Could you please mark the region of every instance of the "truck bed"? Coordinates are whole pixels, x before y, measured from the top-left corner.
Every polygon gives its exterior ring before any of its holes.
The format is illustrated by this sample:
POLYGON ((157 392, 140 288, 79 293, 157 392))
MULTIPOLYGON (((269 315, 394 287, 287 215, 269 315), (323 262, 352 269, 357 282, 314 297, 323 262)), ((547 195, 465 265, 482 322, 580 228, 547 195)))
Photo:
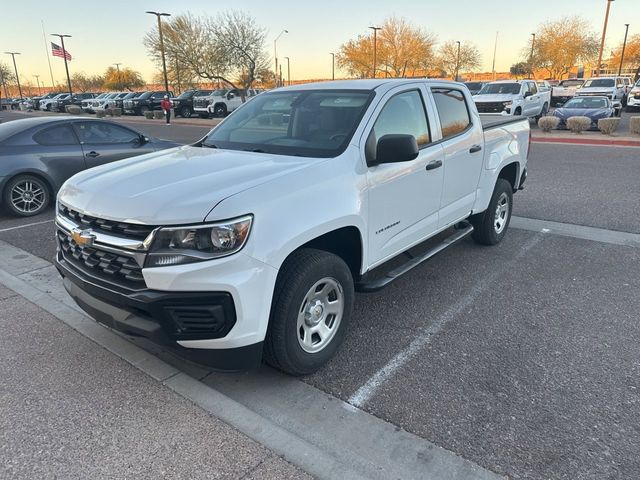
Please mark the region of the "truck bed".
POLYGON ((489 129, 500 127, 510 124, 520 122, 524 120, 529 120, 525 117, 519 116, 492 115, 491 115, 480 115, 482 126, 485 131, 489 129))

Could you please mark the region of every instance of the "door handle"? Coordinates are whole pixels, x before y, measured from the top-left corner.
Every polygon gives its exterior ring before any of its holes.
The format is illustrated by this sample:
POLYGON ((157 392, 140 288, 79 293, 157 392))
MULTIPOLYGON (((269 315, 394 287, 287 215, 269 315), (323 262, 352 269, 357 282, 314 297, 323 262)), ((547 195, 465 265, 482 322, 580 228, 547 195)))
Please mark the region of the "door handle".
POLYGON ((474 145, 470 148, 469 153, 474 153, 478 152, 482 150, 482 147, 479 145, 474 145))
POLYGON ((426 165, 426 170, 433 170, 438 168, 442 166, 442 160, 434 160, 426 165))
POLYGON ((99 156, 100 154, 94 151, 92 151, 88 153, 85 156, 94 158, 99 156))

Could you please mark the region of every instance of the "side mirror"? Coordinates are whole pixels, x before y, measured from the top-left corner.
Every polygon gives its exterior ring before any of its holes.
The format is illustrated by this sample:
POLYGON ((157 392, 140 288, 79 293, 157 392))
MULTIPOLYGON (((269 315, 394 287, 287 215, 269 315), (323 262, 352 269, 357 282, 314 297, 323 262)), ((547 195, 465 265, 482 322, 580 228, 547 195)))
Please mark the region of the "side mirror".
POLYGON ((227 98, 229 100, 230 100, 236 96, 232 93, 228 93, 227 98))
POLYGON ((404 134, 388 134, 380 138, 377 143, 375 158, 369 161, 370 166, 381 164, 403 162, 414 160, 419 155, 419 150, 415 136, 404 134))
POLYGON ((527 98, 533 95, 532 92, 528 91, 524 93, 524 98, 527 98))

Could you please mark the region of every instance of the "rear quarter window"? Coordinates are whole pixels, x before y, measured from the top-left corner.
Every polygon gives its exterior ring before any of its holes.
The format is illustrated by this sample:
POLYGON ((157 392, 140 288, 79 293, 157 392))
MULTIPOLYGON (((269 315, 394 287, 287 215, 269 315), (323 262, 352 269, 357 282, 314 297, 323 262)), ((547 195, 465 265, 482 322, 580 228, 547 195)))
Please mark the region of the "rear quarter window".
POLYGON ((442 130, 443 139, 451 138, 467 129, 471 123, 471 119, 467 103, 463 92, 457 89, 451 88, 442 88, 438 87, 431 89, 436 107, 442 130))

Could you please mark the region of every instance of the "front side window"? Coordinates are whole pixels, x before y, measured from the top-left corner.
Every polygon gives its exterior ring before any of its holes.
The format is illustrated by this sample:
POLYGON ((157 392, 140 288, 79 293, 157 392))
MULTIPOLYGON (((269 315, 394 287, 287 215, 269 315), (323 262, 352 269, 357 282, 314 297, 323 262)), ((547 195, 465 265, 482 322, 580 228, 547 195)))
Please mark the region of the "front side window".
POLYGON ((440 121, 442 130, 443 139, 449 138, 458 134, 465 130, 471 123, 469 111, 464 95, 462 91, 450 88, 444 88, 438 87, 431 89, 440 121))
POLYGON ((226 120, 210 132, 201 145, 207 147, 319 158, 337 156, 345 149, 354 133, 373 95, 369 90, 301 90, 299 91, 276 92, 257 96, 234 113, 226 120))
POLYGON ((80 122, 75 125, 80 141, 84 144, 111 144, 132 143, 140 138, 138 134, 130 130, 120 126, 98 121, 96 122, 80 122))
POLYGON ((428 123, 421 95, 417 90, 410 91, 398 94, 391 98, 382 109, 373 127, 373 133, 376 142, 385 135, 394 134, 408 134, 414 136, 420 148, 431 142, 428 123))
POLYGON ((33 137, 34 141, 41 145, 53 146, 70 145, 78 145, 78 140, 72 129, 69 125, 59 125, 50 128, 46 128, 36 133, 33 137))

